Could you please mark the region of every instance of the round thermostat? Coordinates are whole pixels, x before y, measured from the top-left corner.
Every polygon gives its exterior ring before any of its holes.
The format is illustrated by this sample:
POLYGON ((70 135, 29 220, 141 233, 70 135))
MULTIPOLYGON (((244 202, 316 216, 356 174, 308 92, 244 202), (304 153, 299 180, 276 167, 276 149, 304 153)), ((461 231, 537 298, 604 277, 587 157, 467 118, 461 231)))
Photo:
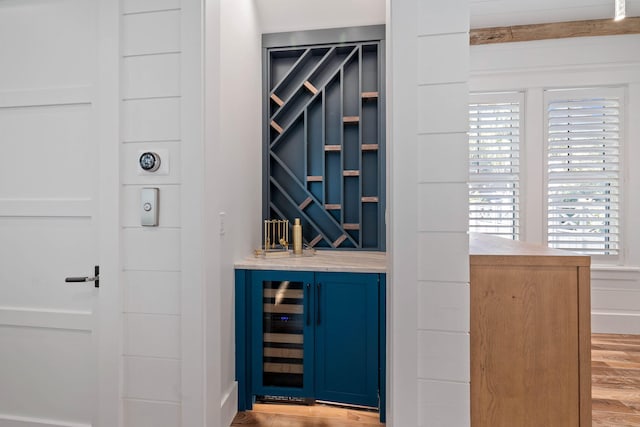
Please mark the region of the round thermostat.
POLYGON ((160 166, 161 161, 159 155, 153 152, 145 152, 140 155, 139 161, 140 167, 144 170, 148 172, 153 172, 157 171, 160 166))

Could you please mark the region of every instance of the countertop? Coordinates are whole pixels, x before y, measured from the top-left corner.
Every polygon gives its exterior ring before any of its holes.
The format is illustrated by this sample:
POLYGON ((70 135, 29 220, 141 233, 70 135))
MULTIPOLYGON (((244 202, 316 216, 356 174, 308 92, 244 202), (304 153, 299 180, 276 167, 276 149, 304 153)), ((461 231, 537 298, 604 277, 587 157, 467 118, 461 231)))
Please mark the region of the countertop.
POLYGON ((550 248, 542 245, 517 241, 494 236, 477 233, 469 233, 469 243, 470 261, 471 265, 565 265, 590 266, 590 257, 572 252, 568 251, 550 248))
POLYGON ((387 267, 386 252, 359 251, 345 251, 317 250, 313 256, 266 257, 262 257, 250 256, 241 261, 235 263, 235 269, 260 270, 316 271, 325 272, 375 273, 386 273, 387 267))

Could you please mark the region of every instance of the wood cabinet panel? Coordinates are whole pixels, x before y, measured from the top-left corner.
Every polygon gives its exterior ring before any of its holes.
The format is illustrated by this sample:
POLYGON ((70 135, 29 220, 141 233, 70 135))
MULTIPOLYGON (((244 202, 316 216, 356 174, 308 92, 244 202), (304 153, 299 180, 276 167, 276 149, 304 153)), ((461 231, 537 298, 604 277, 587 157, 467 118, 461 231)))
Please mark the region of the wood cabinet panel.
POLYGON ((473 427, 537 427, 541 426, 554 427, 591 426, 590 353, 589 257, 576 256, 565 252, 547 250, 489 237, 487 246, 477 244, 486 237, 471 237, 471 414, 473 427))

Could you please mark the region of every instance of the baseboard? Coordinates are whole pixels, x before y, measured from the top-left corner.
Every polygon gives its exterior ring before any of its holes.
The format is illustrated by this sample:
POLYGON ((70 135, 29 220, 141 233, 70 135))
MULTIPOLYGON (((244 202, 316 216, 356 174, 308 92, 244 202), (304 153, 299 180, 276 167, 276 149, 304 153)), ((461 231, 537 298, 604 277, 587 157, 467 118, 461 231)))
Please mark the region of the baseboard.
POLYGON ((591 322, 592 326, 592 333, 626 334, 640 334, 640 314, 630 313, 592 312, 592 318, 591 322))
POLYGON ((67 422, 55 420, 18 416, 14 416, 6 414, 0 414, 0 425, 3 427, 91 427, 90 424, 71 422, 67 422))
POLYGON ((221 403, 221 416, 222 426, 230 426, 234 418, 237 413, 238 403, 238 385, 237 381, 234 381, 224 394, 221 403))

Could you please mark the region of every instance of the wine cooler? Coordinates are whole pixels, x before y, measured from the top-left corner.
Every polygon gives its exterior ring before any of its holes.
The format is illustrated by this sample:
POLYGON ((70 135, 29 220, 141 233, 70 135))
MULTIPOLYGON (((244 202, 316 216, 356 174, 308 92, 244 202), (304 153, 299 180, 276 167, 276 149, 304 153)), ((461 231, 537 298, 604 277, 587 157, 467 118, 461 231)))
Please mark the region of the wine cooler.
POLYGON ((263 344, 262 348, 263 356, 263 386, 271 387, 304 388, 304 331, 305 313, 305 299, 305 286, 303 282, 285 281, 264 281, 262 291, 263 295, 263 344))

